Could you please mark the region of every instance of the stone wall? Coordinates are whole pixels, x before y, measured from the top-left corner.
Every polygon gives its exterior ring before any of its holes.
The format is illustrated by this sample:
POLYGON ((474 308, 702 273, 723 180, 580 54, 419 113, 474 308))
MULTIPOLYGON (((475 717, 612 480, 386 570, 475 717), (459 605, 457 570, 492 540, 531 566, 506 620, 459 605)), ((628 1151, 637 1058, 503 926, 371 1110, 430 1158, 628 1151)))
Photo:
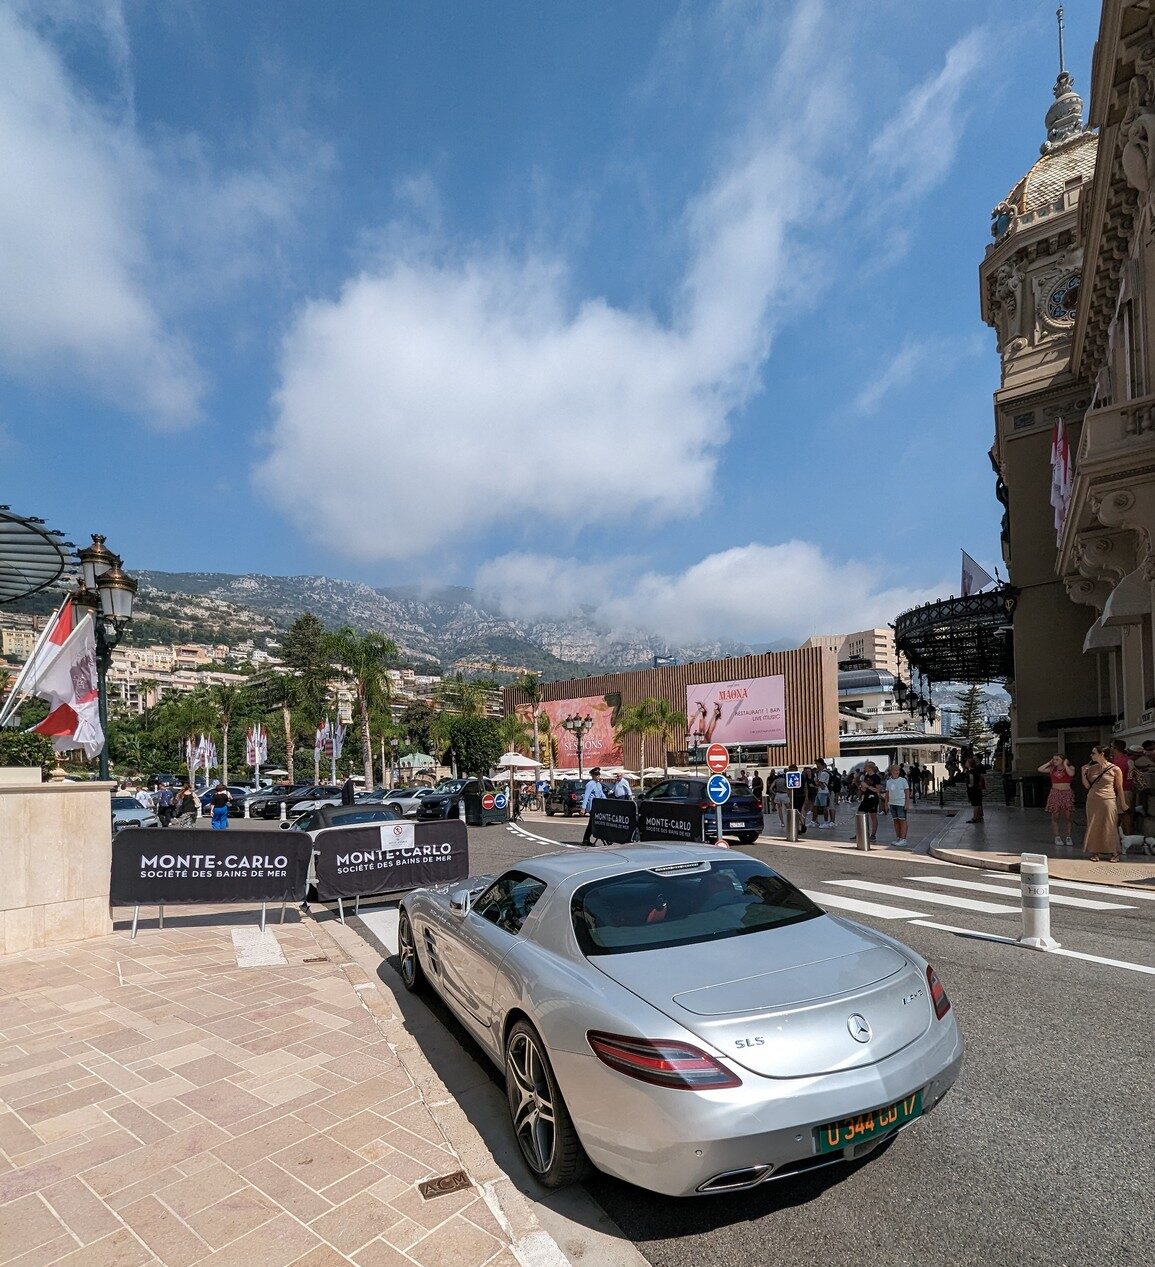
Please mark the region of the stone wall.
POLYGON ((0 944, 0 953, 9 954, 34 948, 106 935, 113 931, 108 900, 111 858, 111 783, 41 783, 39 770, 0 769, 0 944))

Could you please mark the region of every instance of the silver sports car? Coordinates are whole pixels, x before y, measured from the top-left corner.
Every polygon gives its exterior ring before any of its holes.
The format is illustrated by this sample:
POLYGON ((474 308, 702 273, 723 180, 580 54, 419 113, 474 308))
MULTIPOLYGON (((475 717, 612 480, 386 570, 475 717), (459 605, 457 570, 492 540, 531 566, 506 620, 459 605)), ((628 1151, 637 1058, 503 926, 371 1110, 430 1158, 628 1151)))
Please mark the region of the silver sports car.
POLYGON ((671 1196, 732 1191, 800 1171, 863 1156, 938 1104, 958 1076, 963 1048, 949 1000, 933 969, 917 954, 887 936, 824 912, 769 866, 739 852, 673 844, 557 853, 528 860, 499 876, 476 877, 449 888, 417 890, 403 898, 399 920, 400 967, 405 985, 415 991, 429 981, 504 1073, 510 1114, 521 1152, 535 1177, 551 1188, 579 1179, 587 1163, 627 1181, 671 1196))

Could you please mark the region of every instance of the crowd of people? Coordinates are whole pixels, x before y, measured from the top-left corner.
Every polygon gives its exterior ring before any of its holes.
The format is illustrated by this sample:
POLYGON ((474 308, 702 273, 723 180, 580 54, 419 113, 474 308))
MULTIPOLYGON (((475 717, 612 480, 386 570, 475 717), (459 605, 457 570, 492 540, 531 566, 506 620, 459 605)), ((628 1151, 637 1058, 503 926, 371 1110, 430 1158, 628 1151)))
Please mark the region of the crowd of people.
MULTIPOLYGON (((1152 803, 1155 793, 1155 741, 1145 741, 1139 749, 1131 750, 1123 739, 1116 739, 1109 744, 1097 745, 1077 775, 1086 794, 1086 825, 1082 851, 1097 861, 1119 862, 1127 849, 1155 853, 1155 814, 1152 803)), ((1050 817, 1056 846, 1073 844, 1075 768, 1064 753, 1055 753, 1038 771, 1049 776, 1051 786, 1045 808, 1050 817)))
MULTIPOLYGON (((844 774, 832 763, 819 759, 812 767, 792 765, 768 772, 766 812, 775 811, 781 826, 785 827, 787 809, 794 809, 799 834, 805 834, 808 826, 821 830, 835 829, 838 807, 844 804, 867 816, 869 841, 876 842, 880 814, 890 816, 894 830, 894 841, 900 844, 907 838, 908 813, 917 800, 930 795, 934 785, 934 773, 931 768, 913 763, 894 763, 883 771, 872 761, 868 760, 844 774)), ((762 796, 763 784, 759 772, 755 771, 749 782, 754 795, 762 796)))

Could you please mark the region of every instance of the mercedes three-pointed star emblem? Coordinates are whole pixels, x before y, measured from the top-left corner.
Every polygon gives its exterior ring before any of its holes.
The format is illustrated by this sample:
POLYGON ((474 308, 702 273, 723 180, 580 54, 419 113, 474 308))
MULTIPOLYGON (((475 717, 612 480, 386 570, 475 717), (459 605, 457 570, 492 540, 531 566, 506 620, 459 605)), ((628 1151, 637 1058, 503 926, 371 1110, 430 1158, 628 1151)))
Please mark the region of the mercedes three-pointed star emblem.
POLYGON ((865 1044, 872 1038, 871 1026, 861 1014, 854 1013, 848 1019, 847 1026, 851 1036, 855 1041, 865 1044))

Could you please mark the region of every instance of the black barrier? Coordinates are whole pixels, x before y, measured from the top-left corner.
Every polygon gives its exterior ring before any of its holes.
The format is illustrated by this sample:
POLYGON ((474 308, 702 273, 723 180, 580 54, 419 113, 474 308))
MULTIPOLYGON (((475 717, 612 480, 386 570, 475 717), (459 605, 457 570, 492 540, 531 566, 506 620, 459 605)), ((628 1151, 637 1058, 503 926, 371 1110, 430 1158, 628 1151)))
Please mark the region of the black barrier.
POLYGON ((703 810, 697 806, 642 799, 640 804, 639 815, 640 840, 644 841, 661 840, 671 840, 695 843, 703 843, 703 810))
POLYGON ((503 793, 475 793, 464 794, 462 810, 466 823, 470 826, 485 826, 508 822, 510 814, 507 795, 503 793), (484 803, 487 796, 493 803, 490 808, 486 808, 484 803))
POLYGON ((420 823, 396 822, 327 828, 315 834, 315 864, 318 898, 323 901, 399 892, 457 881, 468 876, 467 826, 457 819, 420 823))
POLYGON ((629 843, 637 838, 638 826, 638 807, 632 799, 620 798, 595 798, 591 804, 589 833, 591 838, 610 843, 629 843))
POLYGON ((113 840, 109 903, 115 905, 213 904, 303 902, 312 843, 307 833, 292 831, 276 833, 233 827, 226 833, 191 833, 180 828, 124 828, 113 840))

